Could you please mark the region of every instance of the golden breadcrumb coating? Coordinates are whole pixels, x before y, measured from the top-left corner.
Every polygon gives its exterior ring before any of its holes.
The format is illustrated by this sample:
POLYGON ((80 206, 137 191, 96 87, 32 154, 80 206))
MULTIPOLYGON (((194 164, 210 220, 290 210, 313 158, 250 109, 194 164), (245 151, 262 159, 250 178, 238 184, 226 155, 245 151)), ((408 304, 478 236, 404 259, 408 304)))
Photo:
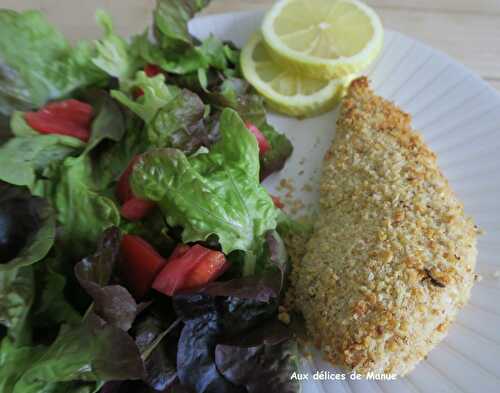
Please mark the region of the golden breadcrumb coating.
POLYGON ((424 143, 421 136, 411 129, 411 117, 391 103, 377 96, 370 90, 368 80, 363 77, 353 81, 342 104, 334 142, 325 157, 321 184, 320 213, 313 236, 308 243, 306 255, 300 263, 295 262, 292 274, 294 304, 304 315, 309 333, 329 361, 346 369, 361 373, 378 372, 404 374, 411 370, 445 335, 458 310, 467 302, 474 279, 477 228, 464 213, 463 207, 436 164, 436 156, 424 143))

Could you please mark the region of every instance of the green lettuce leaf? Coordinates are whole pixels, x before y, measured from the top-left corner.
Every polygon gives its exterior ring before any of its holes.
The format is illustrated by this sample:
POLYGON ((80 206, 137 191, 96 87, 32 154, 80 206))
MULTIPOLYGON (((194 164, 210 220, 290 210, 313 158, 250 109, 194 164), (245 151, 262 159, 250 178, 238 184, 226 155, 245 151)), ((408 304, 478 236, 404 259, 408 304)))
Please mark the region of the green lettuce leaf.
POLYGON ((18 72, 0 60, 0 126, 5 127, 8 123, 9 115, 16 110, 28 110, 32 108, 31 97, 30 93, 26 85, 22 80, 18 72))
POLYGON ((58 241, 67 258, 81 259, 93 250, 97 240, 103 231, 110 226, 118 226, 120 222, 120 213, 110 191, 100 188, 99 174, 94 171, 91 158, 86 154, 76 158, 68 157, 58 168, 52 168, 51 178, 58 181, 40 179, 36 184, 35 193, 50 200, 56 212, 57 222, 61 228, 58 234, 58 241))
POLYGON ((167 52, 157 45, 150 41, 148 30, 142 34, 134 37, 131 46, 134 53, 141 59, 144 64, 155 64, 165 71, 176 74, 186 74, 194 72, 201 68, 204 69, 209 66, 208 60, 198 47, 190 47, 182 52, 167 52))
POLYGON ((171 51, 177 51, 188 46, 193 46, 194 42, 188 30, 188 23, 191 18, 209 4, 211 0, 158 0, 156 8, 153 15, 155 28, 155 34, 160 45, 164 50, 171 51))
POLYGON ((130 179, 134 193, 140 197, 158 202, 170 226, 180 226, 184 228, 182 236, 185 242, 205 240, 212 234, 217 235, 225 254, 238 249, 256 254, 262 247, 265 232, 276 227, 277 211, 266 190, 259 183, 259 151, 255 138, 248 131, 237 113, 227 108, 222 114, 220 122, 221 141, 214 145, 209 153, 196 155, 189 158, 177 149, 158 149, 147 152, 137 164, 130 179))
POLYGON ((239 61, 239 56, 235 56, 235 52, 227 45, 212 35, 200 42, 200 41, 190 35, 188 28, 188 22, 196 13, 204 8, 210 2, 206 0, 158 0, 154 15, 154 23, 153 30, 156 41, 151 41, 149 31, 137 36, 132 40, 131 49, 144 63, 155 64, 167 72, 180 75, 195 74, 201 82, 210 68, 224 72, 228 71, 230 65, 236 65, 239 61))
POLYGON ((40 107, 49 100, 65 96, 78 88, 101 82, 106 79, 106 75, 91 62, 96 49, 90 44, 83 41, 73 49, 62 34, 50 25, 42 14, 37 11, 28 11, 20 13, 8 10, 0 10, 0 64, 4 75, 10 72, 4 70, 12 70, 18 78, 15 85, 11 83, 7 86, 8 92, 2 92, 0 103, 4 103, 1 112, 9 115, 13 109, 27 109, 25 103, 29 102, 31 107, 40 107), (23 103, 19 108, 18 103, 23 103))
POLYGON ((104 37, 96 42, 97 55, 92 60, 94 64, 109 75, 120 80, 124 80, 132 77, 139 67, 139 60, 134 56, 134 52, 130 48, 126 40, 119 36, 114 32, 112 20, 108 14, 101 10, 97 10, 96 17, 98 23, 103 29, 104 33, 104 37))
POLYGON ((150 145, 156 147, 174 147, 191 152, 200 145, 193 143, 193 139, 199 140, 201 145, 206 141, 210 130, 204 125, 205 105, 197 95, 185 89, 181 89, 176 86, 165 84, 165 78, 162 74, 149 79, 144 72, 138 72, 135 80, 125 83, 123 87, 124 91, 112 91, 112 96, 139 116, 146 124, 146 131, 150 145), (133 93, 139 87, 145 94, 137 99, 133 98, 133 93))
POLYGON ((150 78, 142 70, 136 74, 135 80, 126 81, 121 85, 121 90, 112 90, 111 95, 123 105, 131 110, 148 124, 152 123, 160 109, 166 105, 178 94, 180 89, 175 86, 170 86, 165 84, 165 78, 162 74, 150 78), (139 87, 144 94, 136 100, 133 94, 139 87))
POLYGON ((43 352, 43 347, 17 347, 9 340, 5 339, 0 342, 0 391, 3 393, 12 393, 14 386, 19 379, 28 368, 31 363, 40 357, 43 352))
POLYGON ((35 284, 33 270, 31 267, 25 267, 17 270, 0 272, 0 323, 7 328, 7 340, 17 347, 31 343, 31 332, 29 328, 27 318, 34 300, 35 292, 35 284))
POLYGON ((33 327, 37 328, 46 329, 57 327, 63 323, 75 325, 81 322, 81 316, 68 301, 65 296, 65 290, 68 283, 68 279, 64 271, 65 266, 60 261, 55 258, 49 258, 35 266, 36 285, 37 289, 35 300, 33 306, 31 319, 33 327))
POLYGON ((0 180, 16 185, 23 186, 33 189, 37 177, 47 166, 61 161, 68 156, 77 154, 82 151, 85 145, 83 142, 76 138, 60 135, 43 135, 35 131, 26 123, 23 112, 14 112, 11 121, 11 129, 15 137, 0 147, 0 180))
POLYGON ((118 104, 110 96, 105 90, 95 89, 89 89, 83 96, 87 102, 92 105, 96 114, 93 120, 91 130, 91 136, 84 153, 88 153, 105 140, 119 142, 124 136, 126 131, 125 124, 125 118, 118 104))
POLYGON ((272 147, 261 158, 261 179, 265 178, 272 173, 281 170, 293 152, 293 146, 289 139, 283 134, 279 133, 268 121, 263 98, 254 91, 246 81, 236 78, 228 78, 223 81, 216 91, 208 95, 208 101, 213 105, 220 108, 230 107, 238 112, 245 122, 251 122, 263 133, 272 147))
POLYGON ((145 375, 144 365, 137 347, 132 338, 121 329, 105 323, 94 315, 90 316, 78 326, 63 326, 56 340, 43 353, 40 357, 31 362, 29 367, 14 386, 13 393, 37 393, 51 383, 66 382, 77 380, 88 381, 139 379, 145 375))
POLYGON ((178 91, 177 95, 160 110, 154 121, 148 129, 148 138, 153 145, 158 147, 175 146, 176 134, 183 132, 189 136, 192 130, 200 122, 202 122, 205 111, 205 106, 199 97, 188 90, 183 89, 178 91))
POLYGON ((27 189, 0 182, 0 230, 1 234, 0 249, 0 272, 16 270, 21 267, 33 264, 43 259, 52 247, 55 237, 55 223, 53 210, 46 200, 31 195, 27 189))

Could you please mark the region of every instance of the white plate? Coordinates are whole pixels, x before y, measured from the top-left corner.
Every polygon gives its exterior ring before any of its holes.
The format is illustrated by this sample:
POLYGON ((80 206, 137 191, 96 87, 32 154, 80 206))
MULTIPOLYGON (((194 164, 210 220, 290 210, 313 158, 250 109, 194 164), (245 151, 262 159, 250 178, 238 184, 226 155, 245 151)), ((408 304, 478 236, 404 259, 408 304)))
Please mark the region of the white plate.
MULTIPOLYGON (((406 377, 390 382, 356 381, 338 382, 310 382, 304 385, 304 393, 342 392, 367 393, 443 392, 500 393, 500 277, 495 278, 494 271, 500 271, 500 95, 473 73, 447 56, 399 33, 386 31, 384 50, 377 62, 366 72, 377 94, 396 102, 404 110, 412 114, 414 128, 421 131, 430 147, 438 154, 440 167, 465 205, 466 212, 474 217, 478 225, 487 232, 479 239, 479 257, 477 270, 485 278, 474 287, 470 303, 461 312, 445 340, 406 377)), ((317 201, 317 191, 310 192, 302 189, 306 183, 311 183, 316 189, 323 156, 333 135, 337 113, 333 112, 317 118, 301 121, 274 115, 270 117, 279 130, 286 133, 294 143, 295 151, 284 171, 268 180, 266 184, 274 194, 280 178, 293 178, 295 185, 294 198, 305 200, 312 209, 317 201)), ((212 33, 219 37, 243 45, 252 33, 259 28, 263 13, 235 13, 202 17, 191 22, 191 30, 195 35, 206 36, 212 33)), ((312 374, 316 369, 330 370, 329 366, 318 357, 304 368, 312 374)))

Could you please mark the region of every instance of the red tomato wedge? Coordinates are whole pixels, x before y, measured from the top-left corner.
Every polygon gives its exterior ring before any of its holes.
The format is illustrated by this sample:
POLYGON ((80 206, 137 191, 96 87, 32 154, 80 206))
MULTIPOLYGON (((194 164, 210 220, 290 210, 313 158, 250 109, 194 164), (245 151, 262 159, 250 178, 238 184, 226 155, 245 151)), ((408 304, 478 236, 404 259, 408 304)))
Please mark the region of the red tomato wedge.
POLYGON ((70 136, 77 138, 85 142, 89 141, 91 130, 92 114, 93 110, 92 106, 80 101, 72 99, 48 104, 36 112, 29 112, 25 113, 25 120, 33 129, 43 134, 56 134, 70 136))
POLYGON ((213 251, 206 255, 203 259, 189 274, 183 286, 183 289, 190 289, 199 287, 216 280, 220 276, 229 268, 230 264, 226 260, 224 253, 213 251))
POLYGON ((120 212, 123 217, 130 221, 138 221, 147 216, 156 206, 154 202, 132 197, 122 205, 120 209, 120 212))
POLYGON ((170 260, 183 256, 191 247, 189 245, 183 244, 178 244, 170 256, 169 259, 170 260))
POLYGON ((125 282, 125 284, 137 300, 143 298, 149 290, 156 276, 166 263, 165 259, 157 253, 155 249, 148 243, 140 237, 131 235, 124 235, 121 244, 121 256, 119 268, 120 275, 125 282))
POLYGON ((145 74, 149 77, 153 77, 162 73, 162 69, 158 66, 153 64, 149 64, 145 66, 144 70, 145 74))
POLYGON ((153 288, 166 295, 172 296, 181 290, 189 289, 207 284, 220 276, 230 265, 226 260, 223 253, 206 248, 200 245, 194 245, 182 254, 182 251, 175 252, 153 282, 153 288))
POLYGON ((116 192, 117 197, 122 204, 120 211, 123 217, 131 221, 138 221, 145 217, 156 207, 154 202, 149 201, 135 197, 130 186, 130 176, 133 170, 134 166, 140 158, 140 156, 136 156, 131 161, 128 166, 120 177, 117 185, 116 192))
POLYGON ((134 98, 134 99, 138 99, 140 97, 144 95, 144 91, 141 88, 137 87, 131 92, 134 98))
POLYGON ((279 197, 271 195, 271 197, 276 208, 281 209, 283 209, 285 206, 279 197))
MULTIPOLYGON (((161 68, 153 64, 149 64, 145 66, 144 70, 145 74, 149 77, 153 77, 162 73, 162 72, 161 68)), ((144 95, 144 91, 140 88, 136 88, 133 92, 134 98, 138 98, 144 95)))
POLYGON ((140 160, 140 156, 135 156, 131 161, 125 170, 120 177, 117 185, 116 194, 121 203, 125 203, 130 199, 134 197, 129 183, 129 179, 132 172, 135 164, 140 160))
POLYGON ((247 121, 246 126, 251 133, 256 137, 259 148, 259 152, 261 156, 265 154, 269 149, 270 145, 267 139, 263 133, 252 123, 247 121))

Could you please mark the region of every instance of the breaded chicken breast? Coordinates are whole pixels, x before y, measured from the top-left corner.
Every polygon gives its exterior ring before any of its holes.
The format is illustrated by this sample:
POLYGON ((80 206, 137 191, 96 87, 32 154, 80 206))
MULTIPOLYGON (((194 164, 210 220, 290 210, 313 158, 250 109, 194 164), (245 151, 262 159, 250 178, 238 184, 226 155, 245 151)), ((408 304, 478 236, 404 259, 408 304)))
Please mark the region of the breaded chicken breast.
POLYGON ((474 280, 477 230, 436 164, 436 156, 424 143, 421 136, 411 129, 411 117, 391 103, 377 96, 370 90, 368 80, 364 77, 353 81, 342 104, 335 139, 325 158, 321 184, 320 213, 314 233, 307 246, 307 252, 302 261, 293 265, 292 282, 295 305, 304 315, 309 333, 329 361, 346 369, 361 373, 382 372, 403 375, 412 369, 445 335, 460 308, 467 302, 474 280))

